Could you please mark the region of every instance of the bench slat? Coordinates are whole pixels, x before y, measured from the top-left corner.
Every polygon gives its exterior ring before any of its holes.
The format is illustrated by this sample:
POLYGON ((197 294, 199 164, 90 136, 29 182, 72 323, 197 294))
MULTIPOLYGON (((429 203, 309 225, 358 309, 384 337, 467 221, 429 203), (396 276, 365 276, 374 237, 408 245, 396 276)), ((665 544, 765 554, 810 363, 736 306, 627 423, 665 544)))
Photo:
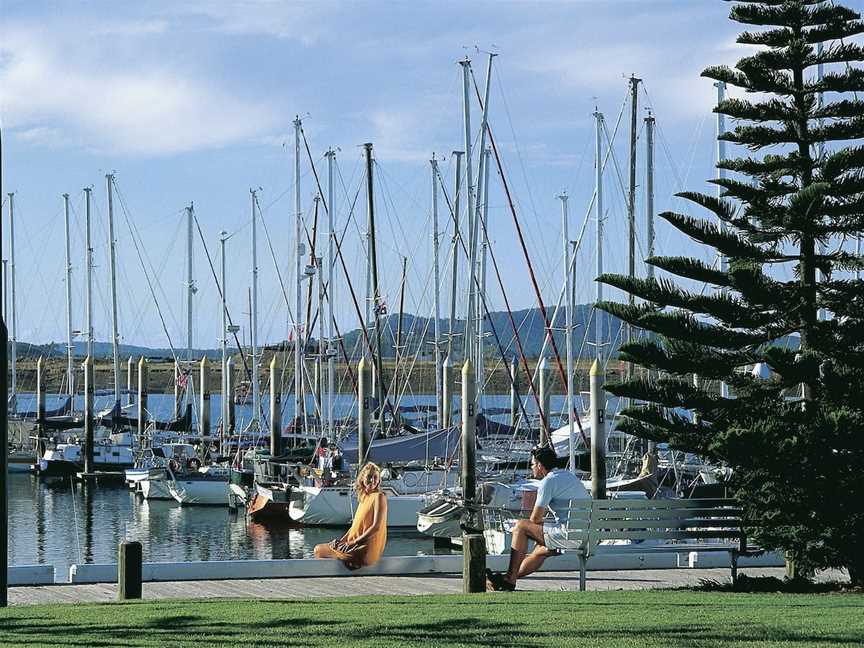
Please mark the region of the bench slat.
POLYGON ((679 510, 663 509, 613 510, 615 511, 601 510, 594 511, 592 519, 602 519, 606 520, 617 519, 668 519, 691 518, 708 517, 741 518, 743 514, 742 509, 717 509, 703 508, 701 509, 683 509, 679 510))
MULTIPOLYGON (((600 510, 641 509, 680 509, 703 508, 715 509, 722 508, 740 508, 740 504, 733 499, 665 499, 643 500, 593 500, 592 509, 596 511, 600 510)), ((579 507, 579 500, 571 500, 574 507, 579 507)))
MULTIPOLYGON (((667 520, 651 520, 642 519, 638 520, 612 520, 604 521, 598 520, 592 521, 590 528, 613 532, 620 529, 671 529, 680 530, 710 528, 733 528, 740 531, 741 525, 734 520, 702 519, 687 519, 674 522, 667 520)), ((589 525, 568 525, 568 529, 586 529, 589 525)))

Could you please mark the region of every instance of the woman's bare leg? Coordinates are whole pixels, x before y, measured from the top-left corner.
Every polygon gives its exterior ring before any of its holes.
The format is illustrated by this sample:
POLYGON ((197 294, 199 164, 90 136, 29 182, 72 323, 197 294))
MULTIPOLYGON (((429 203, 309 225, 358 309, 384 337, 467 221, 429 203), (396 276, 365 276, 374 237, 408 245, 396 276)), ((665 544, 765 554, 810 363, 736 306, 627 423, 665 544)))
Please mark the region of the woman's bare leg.
POLYGON ((344 554, 335 550, 328 544, 319 544, 314 547, 313 552, 316 559, 332 559, 341 560, 345 558, 344 554))

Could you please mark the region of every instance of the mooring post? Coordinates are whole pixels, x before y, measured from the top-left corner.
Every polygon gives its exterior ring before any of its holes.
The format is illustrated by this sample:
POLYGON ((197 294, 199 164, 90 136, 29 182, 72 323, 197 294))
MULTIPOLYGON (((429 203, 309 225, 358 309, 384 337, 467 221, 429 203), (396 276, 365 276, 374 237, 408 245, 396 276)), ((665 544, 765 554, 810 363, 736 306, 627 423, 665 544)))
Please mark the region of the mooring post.
POLYGON ((539 390, 541 429, 540 430, 540 442, 541 446, 551 446, 551 423, 550 394, 551 390, 549 364, 547 359, 544 355, 539 366, 539 390))
POLYGON ((93 461, 94 439, 94 389, 93 360, 91 356, 88 356, 83 364, 84 378, 84 422, 85 440, 84 447, 85 451, 84 462, 84 473, 90 476, 94 471, 93 461))
POLYGON ((510 423, 511 427, 515 427, 518 419, 519 404, 518 381, 518 366, 516 357, 514 356, 511 361, 509 369, 511 382, 510 391, 510 407, 511 411, 510 418, 510 423))
POLYGON ((270 449, 271 457, 277 457, 282 454, 281 421, 281 393, 282 373, 280 364, 278 361, 278 354, 274 353, 270 365, 270 449))
POLYGON ((205 355, 200 362, 200 375, 199 379, 200 401, 199 421, 200 431, 200 438, 209 440, 211 429, 211 408, 210 377, 210 368, 208 360, 205 355))
POLYGON ((486 557, 482 515, 477 507, 476 494, 476 377, 471 361, 467 359, 462 369, 461 415, 462 429, 461 464, 461 478, 466 515, 463 527, 463 593, 483 592, 486 588, 485 575, 486 557))
POLYGON ((453 366, 449 354, 442 364, 442 391, 443 413, 441 419, 441 423, 442 429, 448 429, 452 424, 453 398, 453 366))
POLYGON ((235 425, 235 410, 234 395, 235 387, 234 382, 235 378, 234 373, 234 363, 233 356, 229 356, 225 364, 226 371, 225 382, 225 392, 221 397, 226 400, 227 421, 223 421, 223 434, 228 435, 233 434, 235 425))
POLYGON ((46 411, 45 402, 45 387, 44 364, 43 357, 41 356, 37 359, 36 374, 36 393, 37 427, 36 462, 38 464, 44 452, 43 442, 45 428, 44 423, 46 411))
POLYGON ((605 428, 605 393, 603 389, 604 375, 599 363, 595 360, 590 370, 590 399, 591 421, 591 490, 593 499, 606 499, 605 428))
POLYGON ((134 404, 135 400, 134 362, 133 356, 130 355, 127 362, 127 403, 130 405, 134 404))
POLYGON ((366 463, 367 449, 369 441, 371 376, 370 366, 365 357, 360 360, 358 367, 358 470, 366 463))
POLYGON ((141 355, 138 364, 138 427, 139 443, 143 443, 144 436, 146 428, 149 390, 149 370, 147 360, 141 355))
POLYGON ((175 358, 174 367, 174 413, 175 411, 174 417, 179 418, 181 414, 181 406, 182 394, 180 385, 181 375, 180 361, 175 358))
POLYGON ((118 548, 118 600, 142 599, 142 546, 140 542, 134 541, 121 541, 118 548))

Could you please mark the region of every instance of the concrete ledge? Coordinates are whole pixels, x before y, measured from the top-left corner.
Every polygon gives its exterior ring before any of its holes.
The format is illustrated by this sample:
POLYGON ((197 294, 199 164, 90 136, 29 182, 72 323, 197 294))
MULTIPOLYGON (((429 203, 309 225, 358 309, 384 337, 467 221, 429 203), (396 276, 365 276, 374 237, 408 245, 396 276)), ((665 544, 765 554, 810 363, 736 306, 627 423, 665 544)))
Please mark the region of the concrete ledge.
MULTIPOLYGON (((462 572, 462 555, 457 555, 385 557, 372 567, 351 572, 338 561, 306 559, 215 561, 158 563, 143 563, 141 576, 145 582, 175 581, 255 579, 312 577, 412 575, 458 573, 462 572)), ((698 547, 682 545, 681 551, 659 551, 655 548, 618 547, 616 551, 599 553, 589 558, 587 568, 594 571, 643 569, 673 569, 686 562, 691 551, 697 551, 697 568, 730 567, 729 555, 721 552, 699 552, 698 547)), ((117 564, 71 565, 69 572, 69 583, 117 582, 117 564)), ((580 568, 576 554, 566 554, 546 560, 543 571, 571 571, 580 568)), ((763 556, 740 558, 739 567, 754 567, 783 566, 783 558, 775 554, 764 554, 763 556)), ((505 555, 489 555, 486 566, 495 570, 507 569, 509 557, 505 555)))
POLYGON ((13 586, 55 584, 55 567, 52 565, 44 565, 9 566, 7 569, 8 581, 8 585, 13 586))

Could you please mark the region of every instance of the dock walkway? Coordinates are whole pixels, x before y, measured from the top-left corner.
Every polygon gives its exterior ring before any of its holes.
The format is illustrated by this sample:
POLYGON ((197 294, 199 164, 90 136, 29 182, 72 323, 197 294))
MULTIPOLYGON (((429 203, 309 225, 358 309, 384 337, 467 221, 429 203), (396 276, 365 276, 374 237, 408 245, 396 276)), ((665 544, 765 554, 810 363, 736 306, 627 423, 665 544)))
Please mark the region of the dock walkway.
MULTIPOLYGON (((458 594, 462 592, 461 575, 438 574, 418 576, 377 576, 309 577, 246 580, 149 582, 143 583, 143 599, 150 600, 208 598, 297 599, 374 595, 458 594)), ((676 569, 597 571, 589 572, 587 586, 588 590, 596 590, 673 588, 698 585, 702 579, 726 582, 729 577, 729 568, 710 569, 676 569)), ((9 600, 11 605, 110 602, 118 600, 116 583, 93 584, 66 584, 35 586, 17 586, 9 588, 9 600)), ((579 572, 556 572, 548 571, 535 574, 519 582, 519 589, 529 591, 579 591, 579 572)), ((783 568, 745 568, 738 573, 753 576, 784 576, 783 568)), ((821 574, 823 578, 843 578, 839 572, 821 574)))

